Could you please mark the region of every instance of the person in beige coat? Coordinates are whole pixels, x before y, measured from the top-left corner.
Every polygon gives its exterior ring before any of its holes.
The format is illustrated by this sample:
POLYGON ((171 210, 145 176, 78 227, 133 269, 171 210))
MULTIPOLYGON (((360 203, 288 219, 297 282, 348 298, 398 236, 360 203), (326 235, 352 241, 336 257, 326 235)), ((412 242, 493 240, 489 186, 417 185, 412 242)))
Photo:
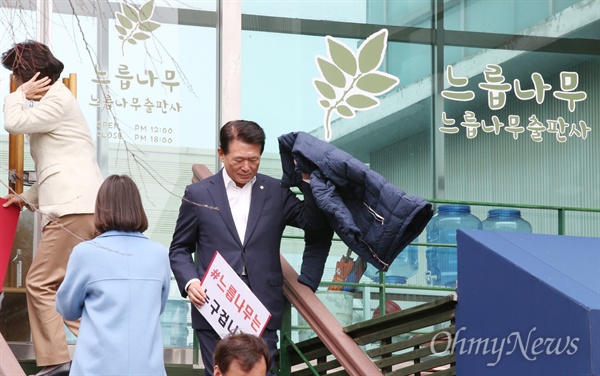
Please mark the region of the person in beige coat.
POLYGON ((42 235, 26 279, 26 288, 30 323, 37 364, 45 367, 37 374, 46 376, 69 375, 70 361, 63 321, 76 336, 80 322, 65 322, 56 310, 56 292, 64 278, 67 263, 73 247, 82 241, 94 238, 95 234, 93 216, 96 195, 103 179, 95 157, 95 149, 88 125, 75 98, 70 91, 59 79, 64 66, 44 44, 31 41, 16 44, 2 55, 2 65, 11 71, 18 86, 17 90, 6 97, 4 103, 4 127, 10 134, 26 134, 29 140, 31 156, 35 164, 37 182, 27 191, 21 195, 12 193, 5 197, 8 201, 4 206, 16 205, 38 211, 42 216, 42 235), (32 105, 32 100, 39 101, 36 105, 32 105))

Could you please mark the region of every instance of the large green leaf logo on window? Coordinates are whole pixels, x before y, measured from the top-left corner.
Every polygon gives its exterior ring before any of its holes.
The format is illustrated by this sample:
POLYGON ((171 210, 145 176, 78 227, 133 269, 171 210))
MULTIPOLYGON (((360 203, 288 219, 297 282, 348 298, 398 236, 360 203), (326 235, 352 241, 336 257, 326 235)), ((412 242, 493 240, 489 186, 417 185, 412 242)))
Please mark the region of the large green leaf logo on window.
POLYGON ((343 43, 330 36, 326 37, 329 59, 321 56, 316 56, 316 62, 323 79, 315 78, 313 84, 320 95, 318 103, 325 111, 324 124, 325 138, 328 142, 332 138, 331 123, 331 117, 334 110, 343 118, 354 118, 357 111, 365 111, 379 106, 380 102, 376 96, 381 95, 389 91, 399 83, 399 78, 384 72, 377 71, 383 60, 386 51, 388 31, 383 29, 369 37, 361 44, 356 55, 343 43))
POLYGON ((126 43, 135 45, 140 41, 146 40, 150 38, 152 32, 162 26, 158 23, 150 20, 154 12, 154 0, 150 0, 142 5, 139 10, 132 6, 123 2, 120 3, 121 12, 115 12, 115 28, 119 34, 118 37, 123 41, 122 46, 122 53, 124 53, 124 47, 126 43))

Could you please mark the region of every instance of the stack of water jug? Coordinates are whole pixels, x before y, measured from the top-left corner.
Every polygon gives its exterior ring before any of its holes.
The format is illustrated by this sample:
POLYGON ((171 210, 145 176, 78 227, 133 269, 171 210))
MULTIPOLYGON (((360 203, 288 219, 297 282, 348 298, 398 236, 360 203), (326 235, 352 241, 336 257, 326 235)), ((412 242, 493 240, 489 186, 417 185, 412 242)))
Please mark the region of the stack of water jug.
MULTIPOLYGON (((408 278, 414 276, 417 272, 419 267, 418 258, 418 247, 411 245, 409 245, 395 258, 386 273, 385 282, 392 284, 405 284, 408 278)), ((379 272, 373 265, 368 264, 364 274, 376 283, 379 283, 379 272)))
MULTIPOLYGON (((471 213, 470 205, 457 204, 445 204, 439 206, 437 212, 426 227, 427 243, 432 243, 437 245, 427 247, 426 254, 427 265, 426 278, 429 285, 455 288, 457 279, 457 247, 445 247, 440 244, 457 244, 456 233, 458 229, 479 229, 506 232, 532 232, 532 225, 522 218, 520 210, 511 208, 489 209, 487 218, 483 221, 471 213)), ((418 252, 418 247, 409 244, 396 258, 386 273, 386 283, 405 284, 409 278, 415 275, 419 269, 418 252)), ((364 274, 375 282, 379 284, 379 271, 369 263, 364 274)))
POLYGON ((439 205, 437 212, 426 227, 427 243, 433 243, 438 245, 429 246, 426 251, 427 267, 426 277, 429 285, 455 288, 457 279, 457 249, 453 247, 444 247, 439 244, 457 244, 456 233, 458 229, 479 229, 504 232, 532 232, 532 225, 521 217, 520 210, 507 208, 489 210, 487 218, 483 221, 472 214, 469 206, 460 204, 439 205))

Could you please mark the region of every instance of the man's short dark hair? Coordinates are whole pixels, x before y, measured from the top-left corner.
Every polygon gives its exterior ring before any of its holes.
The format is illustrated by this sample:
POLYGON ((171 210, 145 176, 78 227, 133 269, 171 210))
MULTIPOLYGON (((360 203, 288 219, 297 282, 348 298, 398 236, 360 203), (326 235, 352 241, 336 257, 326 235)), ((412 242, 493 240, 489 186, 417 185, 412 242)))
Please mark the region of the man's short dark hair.
POLYGON ((229 146, 231 141, 236 140, 249 144, 260 145, 261 149, 260 152, 262 156, 264 149, 265 141, 266 137, 264 131, 256 122, 244 120, 234 120, 226 123, 220 130, 220 147, 224 154, 229 154, 229 146))
POLYGON ((39 42, 28 40, 21 43, 16 43, 13 47, 2 54, 2 65, 9 70, 23 82, 27 82, 38 72, 40 72, 38 79, 49 77, 52 84, 58 80, 64 68, 64 64, 54 56, 47 46, 39 42))
POLYGON ((242 333, 230 334, 218 342, 214 352, 214 364, 225 374, 228 370, 232 363, 236 362, 244 372, 248 372, 264 358, 267 371, 271 369, 272 362, 266 342, 261 338, 250 334, 242 333))
POLYGON ((128 232, 144 232, 148 227, 148 222, 139 191, 134 181, 128 175, 111 175, 102 184, 97 194, 94 219, 95 228, 98 232, 102 233, 112 230, 116 230, 128 232))

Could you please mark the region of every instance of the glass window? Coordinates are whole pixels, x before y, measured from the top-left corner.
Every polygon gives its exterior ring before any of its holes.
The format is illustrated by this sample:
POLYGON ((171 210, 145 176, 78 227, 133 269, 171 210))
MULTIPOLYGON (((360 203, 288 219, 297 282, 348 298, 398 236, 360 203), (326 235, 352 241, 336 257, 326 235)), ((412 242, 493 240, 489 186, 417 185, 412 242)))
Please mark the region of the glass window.
MULTIPOLYGON (((434 131, 444 133, 445 152, 444 167, 446 174, 446 197, 459 200, 593 208, 597 206, 596 196, 584 193, 594 191, 598 181, 590 178, 587 161, 598 159, 598 138, 593 134, 597 109, 591 98, 597 90, 591 77, 600 60, 597 56, 537 52, 511 51, 510 57, 495 50, 488 50, 475 56, 447 66, 445 73, 444 114, 436 122, 440 126, 434 131)), ((556 212, 538 212, 528 214, 536 233, 556 233, 556 212)), ((593 235, 598 233, 582 223, 570 229, 572 235, 593 235)), ((481 208, 482 212, 476 214, 482 219, 486 218, 485 208, 481 208)))
POLYGON ((283 2, 275 1, 253 0, 244 0, 242 3, 242 14, 297 19, 322 20, 324 15, 326 20, 348 22, 364 22, 366 17, 366 1, 360 1, 329 0, 325 1, 316 0, 300 1, 289 1, 283 2))
MULTIPOLYGON (((483 1, 444 1, 443 28, 435 31, 445 46, 435 46, 435 34, 428 33, 435 24, 431 1, 365 1, 366 21, 354 20, 352 24, 338 24, 344 12, 321 13, 317 20, 306 6, 301 18, 289 19, 282 10, 266 2, 245 2, 245 17, 242 51, 242 114, 264 123, 268 135, 269 173, 279 177, 276 137, 284 133, 302 130, 323 138, 326 120, 314 79, 322 79, 318 58, 330 59, 326 38, 333 38, 356 52, 369 35, 369 24, 388 25, 387 51, 380 70, 399 78, 399 84, 379 98, 379 106, 344 117, 334 111, 331 117, 332 144, 350 153, 405 191, 428 198, 496 203, 584 207, 597 207, 595 196, 583 193, 593 191, 598 179, 590 179, 588 161, 597 159, 593 103, 590 99, 596 91, 592 71, 598 63, 597 5, 588 2, 526 1, 495 2, 483 1), (348 37, 359 29, 364 35, 348 37), (268 22, 256 14, 272 17, 268 22)), ((558 233, 556 211, 525 209, 521 212, 537 233, 558 233)), ((589 222, 590 215, 570 214, 569 234, 597 236, 597 219, 589 222)), ((323 281, 328 281, 338 259, 346 250, 335 245, 327 264, 323 281)), ((491 208, 474 206, 471 212, 483 221, 491 208)), ((410 282, 427 285, 424 266, 410 282)), ((289 245, 286 256, 299 262, 298 250, 289 245)), ((423 247, 418 247, 422 265, 426 264, 423 247)))
POLYGON ((562 1, 548 0, 520 0, 486 1, 446 1, 444 3, 444 20, 446 29, 478 32, 508 34, 521 34, 543 36, 564 36, 563 32, 551 35, 559 30, 547 26, 553 23, 567 23, 563 27, 573 26, 583 20, 571 17, 576 13, 598 10, 598 5, 588 4, 582 7, 582 2, 575 0, 562 1))
MULTIPOLYGON (((169 247, 184 187, 192 182, 192 165, 200 163, 214 171, 216 162, 216 120, 217 74, 216 1, 199 1, 184 5, 168 1, 126 3, 88 2, 55 2, 50 27, 52 52, 65 64, 63 78, 72 73, 77 76, 76 95, 97 147, 97 158, 104 176, 112 174, 129 174, 140 188, 150 227, 145 235, 169 247), (134 15, 144 3, 153 5, 146 20, 134 15)), ((37 39, 36 12, 27 1, 20 7, 13 8, 3 5, 0 46, 3 52, 14 43, 27 39, 37 39)), ((173 283, 170 304, 165 313, 173 317, 165 318, 164 340, 165 346, 191 346, 193 333, 189 329, 189 302, 183 315, 177 286, 173 283)), ((0 161, 6 170, 8 163, 8 134, 0 129, 0 161)), ((3 69, 0 75, 2 97, 8 93, 8 71, 3 69)), ((26 141, 25 146, 25 169, 34 170, 26 141)))

